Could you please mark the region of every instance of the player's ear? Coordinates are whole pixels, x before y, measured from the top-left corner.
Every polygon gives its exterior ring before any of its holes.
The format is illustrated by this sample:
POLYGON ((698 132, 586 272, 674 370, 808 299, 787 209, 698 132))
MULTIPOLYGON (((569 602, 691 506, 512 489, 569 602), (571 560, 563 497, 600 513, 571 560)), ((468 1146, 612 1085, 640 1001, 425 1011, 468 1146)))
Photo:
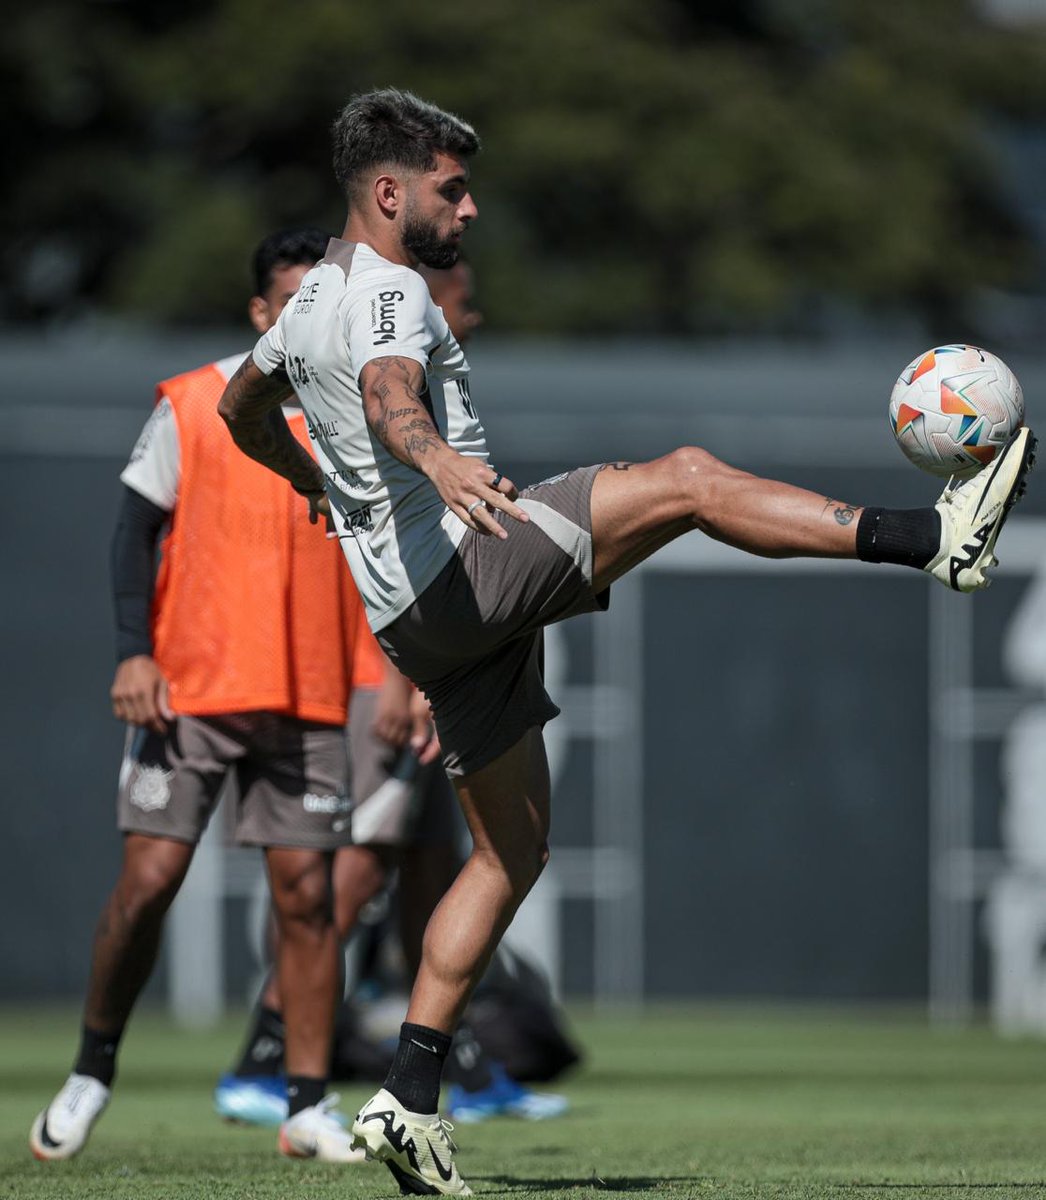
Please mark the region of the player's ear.
POLYGON ((264 297, 255 294, 250 300, 248 306, 248 314, 251 324, 259 334, 266 333, 273 323, 270 319, 269 306, 264 297))
POLYGON ((373 193, 380 212, 385 216, 392 219, 402 206, 404 195, 402 183, 397 177, 387 174, 381 174, 374 180, 373 193))

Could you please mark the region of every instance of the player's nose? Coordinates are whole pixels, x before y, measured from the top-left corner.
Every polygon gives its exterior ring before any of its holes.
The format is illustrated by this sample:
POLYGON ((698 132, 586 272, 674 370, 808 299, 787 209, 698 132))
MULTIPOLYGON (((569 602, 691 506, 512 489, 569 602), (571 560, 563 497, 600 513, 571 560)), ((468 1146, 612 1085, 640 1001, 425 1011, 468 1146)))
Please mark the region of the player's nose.
POLYGON ((470 194, 466 194, 457 211, 458 218, 464 222, 470 222, 474 220, 478 217, 478 209, 470 194))

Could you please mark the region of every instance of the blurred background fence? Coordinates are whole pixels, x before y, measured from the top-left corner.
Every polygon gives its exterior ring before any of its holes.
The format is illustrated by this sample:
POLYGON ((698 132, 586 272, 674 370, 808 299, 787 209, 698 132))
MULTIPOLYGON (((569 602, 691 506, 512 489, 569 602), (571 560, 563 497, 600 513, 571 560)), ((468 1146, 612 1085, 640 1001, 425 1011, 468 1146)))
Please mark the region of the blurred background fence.
MULTIPOLYGON (((1046 507, 1035 488, 1008 538, 1007 573, 976 602, 931 593, 918 576, 869 568, 739 561, 695 537, 660 556, 636 580, 617 585, 609 615, 568 624, 552 640, 554 689, 566 713, 552 728, 557 787, 553 862, 541 896, 543 953, 565 993, 616 998, 744 995, 918 1000, 930 995, 931 916, 937 907, 939 1011, 956 1015, 987 993, 990 963, 984 903, 1007 864, 1000 755, 1014 717, 1037 711, 1034 636, 1003 655, 1046 551, 1037 517, 1046 507), (931 900, 931 849, 941 893, 931 900)), ((113 659, 106 560, 121 467, 149 405, 154 376, 237 349, 244 337, 133 339, 112 331, 16 338, 7 356, 11 393, 3 424, 4 597, 8 862, 1 887, 13 912, 2 994, 8 998, 73 995, 81 988, 94 916, 116 869, 118 844, 111 820, 121 738, 105 699, 113 659)), ((475 394, 503 470, 529 482, 581 461, 655 455, 680 442, 708 445, 735 461, 859 502, 923 503, 937 488, 900 458, 885 421, 885 396, 911 345, 819 348, 728 345, 697 350, 649 343, 503 346, 491 340, 474 347, 475 394)), ((188 927, 222 962, 223 998, 242 1000, 258 966, 247 930, 253 887, 230 877, 231 900, 188 927)), ((1013 920, 1032 921, 1021 944, 1038 987, 1041 931, 1033 919, 1045 900, 1026 819, 1008 843, 1026 850, 1021 879, 1034 885, 1013 920)), ((1046 362, 1012 359, 1031 396, 1041 393, 1046 362)), ((182 979, 202 1013, 209 993, 182 979)))
MULTIPOLYGON (((93 920, 117 867, 113 803, 121 740, 105 698, 113 664, 106 561, 122 465, 149 408, 154 381, 250 345, 242 319, 250 248, 273 227, 306 221, 340 229, 341 209, 327 167, 326 127, 351 92, 389 83, 409 87, 474 121, 486 143, 473 174, 481 217, 468 241, 487 327, 472 350, 476 400, 500 468, 525 483, 580 462, 654 456, 684 442, 855 503, 925 504, 935 486, 900 459, 885 422, 886 397, 900 368, 929 344, 963 339, 990 345, 1022 378, 1034 423, 1045 387, 1046 29, 1042 4, 772 0, 694 6, 678 0, 533 0, 525 12, 503 0, 357 4, 96 2, 35 4, 8 18, 3 56, 5 158, 0 420, 6 852, 0 899, 9 913, 0 1001, 76 996, 82 988, 93 920)), ((552 640, 557 691, 566 713, 553 732, 557 784, 552 863, 533 924, 564 993, 611 998, 741 996, 932 1000, 937 1016, 959 1018, 990 994, 1010 1026, 1046 1024, 1042 729, 1044 615, 1035 582, 1045 558, 1046 491, 1034 479, 995 588, 974 602, 929 596, 920 579, 889 571, 744 568, 693 541, 618 589, 609 617, 565 626, 552 640)), ((201 960, 220 958, 220 999, 243 1000, 257 967, 245 930, 254 883, 226 872, 229 891, 201 960)))

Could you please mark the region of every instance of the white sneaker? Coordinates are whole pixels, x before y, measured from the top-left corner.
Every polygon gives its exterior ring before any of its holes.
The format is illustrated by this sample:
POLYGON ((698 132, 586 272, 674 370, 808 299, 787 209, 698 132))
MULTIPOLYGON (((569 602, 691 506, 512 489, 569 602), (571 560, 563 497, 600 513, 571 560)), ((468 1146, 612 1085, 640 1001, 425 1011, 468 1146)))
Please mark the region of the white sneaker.
POLYGON ((419 1114, 408 1111, 387 1090, 382 1089, 362 1107, 353 1124, 354 1144, 364 1149, 367 1157, 384 1163, 397 1181, 403 1194, 441 1194, 469 1196, 473 1193, 462 1180, 453 1161, 456 1147, 449 1135, 453 1127, 436 1114, 419 1114))
POLYGON ((1036 439, 1028 428, 1020 428, 991 463, 971 478, 961 482, 950 481, 935 507, 941 518, 941 544, 938 553, 924 569, 947 586, 961 592, 970 592, 986 587, 991 582, 985 572, 998 562, 993 552, 996 541, 1011 508, 1024 493, 1026 477, 1035 460, 1036 439))
POLYGON ((325 1097, 319 1104, 305 1108, 283 1122, 280 1128, 278 1142, 280 1152, 288 1157, 316 1159, 320 1161, 348 1163, 365 1161, 365 1152, 354 1148, 353 1139, 333 1112, 340 1098, 336 1093, 325 1097))
POLYGON ((89 1076, 73 1073, 47 1108, 36 1117, 31 1128, 29 1142, 33 1155, 39 1160, 56 1160, 73 1158, 83 1148, 94 1124, 101 1115, 110 1100, 111 1090, 98 1080, 89 1076))

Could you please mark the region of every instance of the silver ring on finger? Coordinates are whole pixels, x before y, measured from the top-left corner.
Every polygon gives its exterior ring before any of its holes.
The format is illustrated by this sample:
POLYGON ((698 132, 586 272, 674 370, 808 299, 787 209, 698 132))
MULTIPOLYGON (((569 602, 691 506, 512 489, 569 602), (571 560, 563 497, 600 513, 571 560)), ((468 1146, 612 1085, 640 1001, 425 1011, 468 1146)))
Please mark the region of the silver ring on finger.
POLYGON ((474 510, 484 503, 482 499, 477 499, 466 507, 466 513, 470 518, 474 510))

